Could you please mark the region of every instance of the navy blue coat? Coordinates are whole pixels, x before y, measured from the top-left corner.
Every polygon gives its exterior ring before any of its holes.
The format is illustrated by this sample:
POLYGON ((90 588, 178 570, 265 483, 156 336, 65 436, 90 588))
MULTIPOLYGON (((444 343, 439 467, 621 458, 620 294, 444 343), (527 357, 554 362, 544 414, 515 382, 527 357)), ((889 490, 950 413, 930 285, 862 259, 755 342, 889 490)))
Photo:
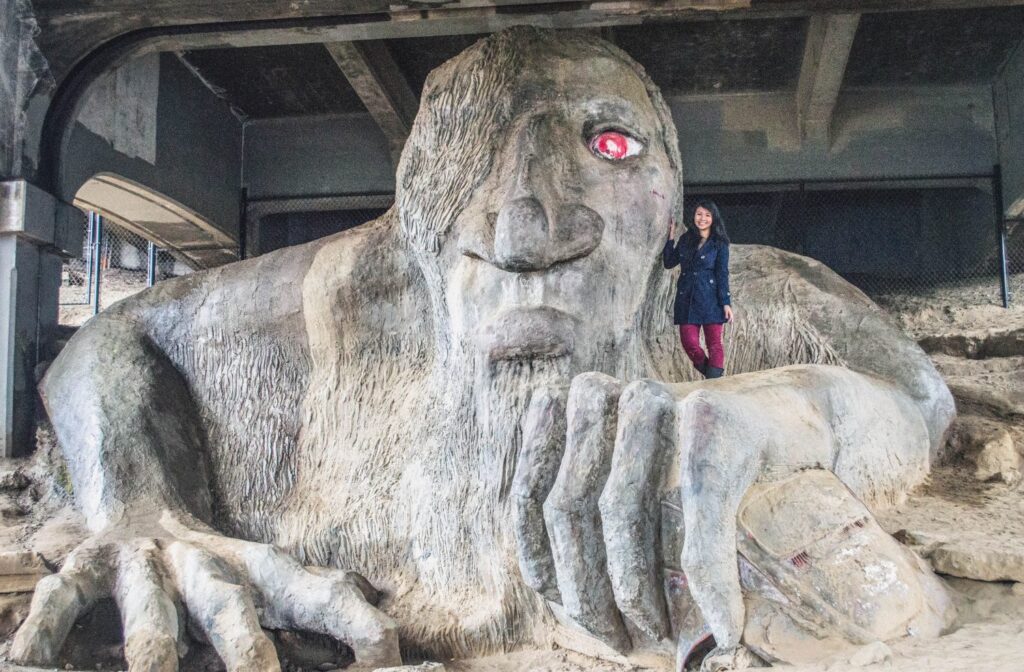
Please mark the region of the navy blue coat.
POLYGON ((674 324, 720 324, 726 322, 723 307, 730 304, 729 277, 729 243, 716 239, 710 239, 702 246, 698 248, 699 237, 688 232, 679 239, 678 244, 668 239, 663 252, 663 264, 667 270, 681 265, 674 305, 674 324))

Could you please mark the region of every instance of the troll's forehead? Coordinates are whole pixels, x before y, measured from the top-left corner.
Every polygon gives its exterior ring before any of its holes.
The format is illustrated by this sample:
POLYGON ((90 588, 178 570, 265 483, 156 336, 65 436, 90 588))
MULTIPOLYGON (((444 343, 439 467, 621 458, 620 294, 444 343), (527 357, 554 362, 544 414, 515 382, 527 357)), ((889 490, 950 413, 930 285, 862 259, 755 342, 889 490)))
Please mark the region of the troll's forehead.
POLYGON ((582 125, 622 124, 664 146, 675 168, 679 167, 675 130, 659 93, 637 64, 623 52, 594 36, 583 34, 564 34, 530 28, 517 28, 498 33, 482 40, 433 72, 428 79, 414 126, 400 162, 396 187, 396 200, 403 228, 421 247, 436 250, 454 221, 491 170, 494 159, 507 141, 507 132, 516 119, 528 113, 554 108, 578 119, 582 125))

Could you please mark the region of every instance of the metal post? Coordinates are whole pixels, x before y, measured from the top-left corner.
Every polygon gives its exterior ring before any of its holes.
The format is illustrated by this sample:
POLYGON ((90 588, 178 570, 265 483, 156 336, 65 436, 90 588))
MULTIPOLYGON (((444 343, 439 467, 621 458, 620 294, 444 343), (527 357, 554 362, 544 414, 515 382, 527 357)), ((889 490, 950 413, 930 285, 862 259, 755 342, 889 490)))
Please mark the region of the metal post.
POLYGON ((239 246, 239 251, 238 256, 239 260, 243 260, 247 258, 248 233, 247 208, 248 195, 246 187, 242 187, 240 197, 239 230, 238 240, 239 246))
POLYGON ((1001 182, 1001 166, 997 163, 993 168, 993 196, 995 211, 995 218, 997 241, 999 252, 998 256, 1001 292, 1003 307, 1009 309, 1009 288, 1005 215, 1001 182))
POLYGON ((100 311, 101 293, 101 265, 103 234, 103 219, 98 213, 95 217, 95 239, 94 266, 95 292, 93 307, 93 315, 95 315, 100 311))
POLYGON ((151 287, 155 284, 156 278, 157 254, 157 248, 151 240, 148 244, 148 254, 147 277, 147 287, 151 287))
POLYGON ((787 250, 788 251, 803 254, 805 245, 804 242, 807 237, 807 217, 806 213, 807 193, 805 181, 799 181, 799 188, 798 232, 799 240, 799 245, 787 250))
POLYGON ((86 242, 84 248, 85 260, 87 277, 86 286, 86 305, 90 304, 92 299, 93 277, 93 262, 94 230, 94 223, 95 213, 90 211, 88 214, 86 242))

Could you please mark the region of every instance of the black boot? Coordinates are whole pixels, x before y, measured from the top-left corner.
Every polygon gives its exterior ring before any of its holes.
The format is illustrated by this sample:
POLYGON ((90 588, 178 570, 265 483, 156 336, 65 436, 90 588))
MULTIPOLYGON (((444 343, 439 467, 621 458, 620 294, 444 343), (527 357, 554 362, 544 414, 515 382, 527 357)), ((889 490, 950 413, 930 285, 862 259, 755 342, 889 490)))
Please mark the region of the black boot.
POLYGON ((704 360, 699 366, 695 365, 695 368, 703 377, 708 378, 708 360, 704 360))
POLYGON ((724 368, 715 367, 706 365, 706 370, 705 377, 709 379, 719 378, 723 376, 724 372, 724 368))

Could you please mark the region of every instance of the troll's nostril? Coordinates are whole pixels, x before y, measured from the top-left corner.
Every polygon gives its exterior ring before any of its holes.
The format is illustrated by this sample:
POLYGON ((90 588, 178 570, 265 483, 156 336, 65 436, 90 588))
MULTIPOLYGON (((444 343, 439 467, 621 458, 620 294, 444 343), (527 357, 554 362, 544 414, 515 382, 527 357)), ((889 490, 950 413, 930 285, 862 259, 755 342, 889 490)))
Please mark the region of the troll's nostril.
POLYGON ((558 241, 584 241, 590 244, 596 243, 595 239, 599 240, 603 231, 604 223, 603 218, 594 210, 584 205, 578 204, 563 206, 559 211, 556 221, 554 236, 558 241))
POLYGON ((600 214, 585 205, 573 204, 562 207, 559 212, 555 222, 553 239, 554 238, 557 260, 563 260, 587 255, 593 251, 601 241, 604 227, 604 221, 600 214))

